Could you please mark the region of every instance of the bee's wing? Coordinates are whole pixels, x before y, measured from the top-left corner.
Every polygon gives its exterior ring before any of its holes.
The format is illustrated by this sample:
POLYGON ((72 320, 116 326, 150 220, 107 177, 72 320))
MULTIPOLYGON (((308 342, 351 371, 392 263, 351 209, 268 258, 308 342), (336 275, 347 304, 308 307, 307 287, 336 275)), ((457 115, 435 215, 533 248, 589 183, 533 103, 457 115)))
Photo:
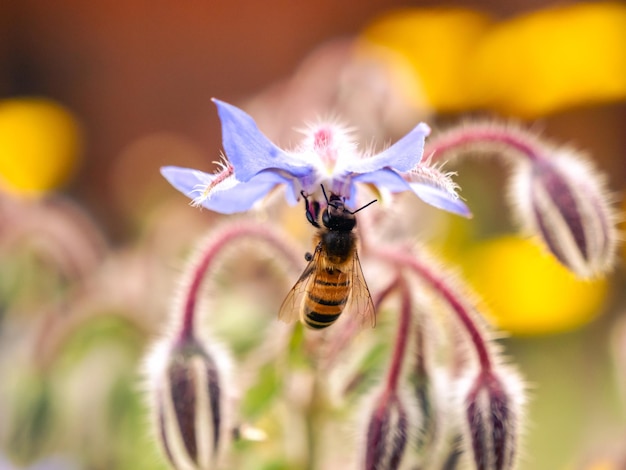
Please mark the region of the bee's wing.
POLYGON ((298 319, 302 304, 304 295, 307 290, 307 286, 315 276, 316 269, 320 259, 320 247, 318 246, 315 251, 311 260, 293 287, 287 295, 280 308, 278 316, 280 320, 289 323, 298 319))
POLYGON ((375 310, 371 295, 364 276, 357 252, 355 250, 351 275, 351 283, 352 287, 350 303, 350 313, 357 316, 360 320, 362 326, 369 325, 373 328, 376 324, 376 317, 375 310))

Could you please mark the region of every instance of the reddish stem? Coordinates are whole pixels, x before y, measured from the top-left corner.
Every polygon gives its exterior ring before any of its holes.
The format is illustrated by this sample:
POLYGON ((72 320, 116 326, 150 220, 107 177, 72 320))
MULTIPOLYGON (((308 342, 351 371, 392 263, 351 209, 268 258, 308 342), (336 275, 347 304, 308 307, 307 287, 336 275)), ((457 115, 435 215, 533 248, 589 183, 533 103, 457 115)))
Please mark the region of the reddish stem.
POLYGON ((195 312, 199 296, 200 288, 205 277, 217 255, 229 244, 239 239, 249 237, 266 243, 279 253, 295 267, 301 264, 302 257, 295 254, 295 250, 291 249, 280 234, 263 225, 251 222, 240 222, 228 226, 220 232, 212 235, 208 243, 201 249, 198 259, 193 261, 190 268, 191 274, 184 297, 182 325, 178 336, 182 340, 193 337, 195 312))
POLYGON ((491 146, 504 145, 532 160, 538 160, 541 156, 541 152, 531 135, 526 134, 521 130, 512 130, 505 126, 492 123, 479 123, 464 126, 445 132, 429 140, 425 145, 424 155, 429 156, 432 162, 443 159, 449 151, 458 153, 460 147, 475 145, 491 146))
MULTIPOLYGON (((329 369, 335 362, 339 356, 339 355, 345 348, 345 344, 349 343, 359 330, 360 324, 355 320, 345 323, 341 331, 333 336, 323 364, 323 369, 329 369)), ((373 301, 375 314, 377 319, 381 304, 391 293, 398 288, 399 277, 396 277, 393 281, 388 284, 385 288, 377 293, 373 301)))
POLYGON ((372 253, 384 260, 402 266, 408 267, 414 271, 444 298, 452 308, 458 319, 464 327, 477 354, 481 370, 486 372, 491 370, 492 364, 487 344, 481 332, 475 323, 469 310, 464 303, 445 280, 442 276, 438 275, 426 263, 422 263, 407 250, 401 252, 393 250, 372 248, 372 253))
POLYGON ((380 307, 382 303, 392 292, 398 288, 400 282, 403 282, 398 274, 391 283, 389 283, 383 290, 379 291, 374 300, 374 308, 377 314, 379 313, 380 307))
POLYGON ((401 298, 400 316, 391 365, 388 372, 386 385, 387 393, 394 394, 396 391, 407 347, 410 330, 411 318, 411 296, 406 282, 402 277, 397 285, 401 298))

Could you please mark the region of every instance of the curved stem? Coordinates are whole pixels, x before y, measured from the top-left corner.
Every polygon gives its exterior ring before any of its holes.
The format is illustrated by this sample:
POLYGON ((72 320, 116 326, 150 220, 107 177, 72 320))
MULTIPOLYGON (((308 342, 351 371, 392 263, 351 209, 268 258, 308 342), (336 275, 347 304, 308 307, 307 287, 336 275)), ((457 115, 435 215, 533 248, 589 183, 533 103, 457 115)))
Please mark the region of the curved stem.
POLYGON ((390 262, 397 266, 402 266, 410 268, 412 270, 442 296, 451 307, 457 318, 466 331, 478 357, 481 370, 488 371, 492 369, 492 362, 486 340, 479 328, 474 321, 470 310, 459 297, 443 276, 439 274, 430 266, 426 263, 422 262, 407 250, 400 251, 396 250, 370 247, 371 253, 383 260, 390 262))
POLYGON ((294 249, 290 248, 285 242, 285 237, 267 226, 256 223, 243 221, 236 224, 230 225, 218 232, 211 235, 210 240, 200 249, 198 258, 191 262, 190 277, 185 287, 182 322, 179 333, 179 339, 184 340, 193 336, 195 314, 201 285, 206 275, 219 253, 228 245, 242 238, 252 238, 266 243, 295 267, 300 265, 302 257, 297 255, 294 249))
MULTIPOLYGON (((331 337, 327 352, 322 363, 322 369, 330 369, 335 363, 341 352, 345 349, 345 345, 349 343, 359 330, 359 322, 354 321, 344 323, 343 328, 331 337)), ((374 296, 374 311, 377 318, 380 310, 380 306, 387 297, 395 291, 398 287, 399 278, 397 277, 385 287, 374 296)))
POLYGON ((455 155, 464 147, 476 147, 484 149, 492 147, 496 150, 504 147, 531 160, 537 160, 541 158, 541 151, 533 136, 521 129, 515 129, 508 126, 490 122, 470 124, 452 129, 428 140, 425 146, 424 155, 430 158, 431 163, 444 159, 451 154, 455 155))
POLYGON ((407 348, 411 325, 411 297, 405 278, 400 278, 397 285, 401 298, 400 316, 393 354, 391 363, 387 377, 386 388, 388 393, 394 393, 396 392, 403 363, 407 348))

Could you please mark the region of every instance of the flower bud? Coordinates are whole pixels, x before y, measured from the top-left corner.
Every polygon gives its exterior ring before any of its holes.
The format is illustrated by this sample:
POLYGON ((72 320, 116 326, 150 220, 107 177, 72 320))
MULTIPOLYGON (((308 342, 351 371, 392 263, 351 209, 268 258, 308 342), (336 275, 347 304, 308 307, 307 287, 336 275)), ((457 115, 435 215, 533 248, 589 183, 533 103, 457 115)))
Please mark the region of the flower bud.
POLYGON ((557 150, 548 158, 537 158, 518 167, 514 178, 512 195, 521 223, 528 231, 541 237, 546 246, 561 263, 582 278, 587 278, 599 275, 611 267, 615 256, 616 241, 615 216, 611 207, 604 181, 591 164, 572 152, 557 150))
POLYGON ((416 347, 417 353, 410 380, 412 394, 411 399, 416 407, 417 415, 415 422, 415 436, 413 443, 420 458, 424 465, 429 463, 435 456, 441 434, 441 400, 445 401, 445 397, 449 388, 448 382, 444 380, 444 375, 430 364, 428 358, 431 351, 427 350, 427 336, 423 330, 423 325, 420 325, 416 347))
POLYGON ((224 360, 217 350, 210 349, 196 338, 190 337, 162 343, 151 357, 155 370, 152 375, 150 384, 153 391, 152 409, 154 414, 157 439, 174 469, 211 469, 216 467, 219 452, 227 435, 227 427, 224 422, 224 409, 223 370, 224 360))
POLYGON ((470 454, 477 470, 507 470, 515 467, 519 436, 519 422, 523 400, 521 382, 517 375, 509 371, 498 375, 492 371, 481 371, 466 394, 464 402, 466 433, 464 444, 470 448, 465 451, 470 454))
POLYGON ((366 443, 365 470, 372 470, 381 469, 392 470, 399 468, 406 449, 408 438, 409 416, 397 393, 385 390, 377 400, 376 405, 368 423, 366 443))
POLYGON ((437 421, 435 405, 433 399, 432 386, 427 377, 422 375, 416 378, 414 391, 416 403, 422 418, 419 429, 417 434, 416 445, 418 452, 424 452, 428 450, 429 446, 433 441, 437 432, 437 421))

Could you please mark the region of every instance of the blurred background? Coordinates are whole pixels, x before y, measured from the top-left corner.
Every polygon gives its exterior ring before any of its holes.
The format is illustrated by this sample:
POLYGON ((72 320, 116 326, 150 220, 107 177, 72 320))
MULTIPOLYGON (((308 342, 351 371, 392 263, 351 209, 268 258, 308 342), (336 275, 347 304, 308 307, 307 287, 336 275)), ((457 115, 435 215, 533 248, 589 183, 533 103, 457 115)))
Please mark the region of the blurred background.
MULTIPOLYGON (((364 143, 382 145, 398 138, 422 119, 437 131, 474 117, 500 118, 524 124, 552 141, 583 149, 606 176, 620 208, 626 177, 626 2, 514 1, 405 2, 384 0, 233 2, 203 1, 53 2, 5 0, 0 9, 0 468, 161 468, 149 439, 137 378, 140 359, 150 339, 159 333, 183 258, 192 243, 221 217, 194 209, 158 173, 162 165, 190 166, 209 172, 220 155, 221 133, 211 96, 244 107, 275 142, 288 147, 296 139, 294 129, 320 115, 334 115, 359 128, 364 143)), ((605 279, 585 283, 575 280, 515 234, 504 201, 506 167, 497 160, 468 158, 451 165, 475 218, 464 222, 423 209, 428 226, 416 228, 416 236, 430 243, 448 262, 460 265, 491 308, 495 321, 508 335, 503 344, 532 387, 523 469, 626 469, 626 315, 623 249, 614 271, 605 279)))

